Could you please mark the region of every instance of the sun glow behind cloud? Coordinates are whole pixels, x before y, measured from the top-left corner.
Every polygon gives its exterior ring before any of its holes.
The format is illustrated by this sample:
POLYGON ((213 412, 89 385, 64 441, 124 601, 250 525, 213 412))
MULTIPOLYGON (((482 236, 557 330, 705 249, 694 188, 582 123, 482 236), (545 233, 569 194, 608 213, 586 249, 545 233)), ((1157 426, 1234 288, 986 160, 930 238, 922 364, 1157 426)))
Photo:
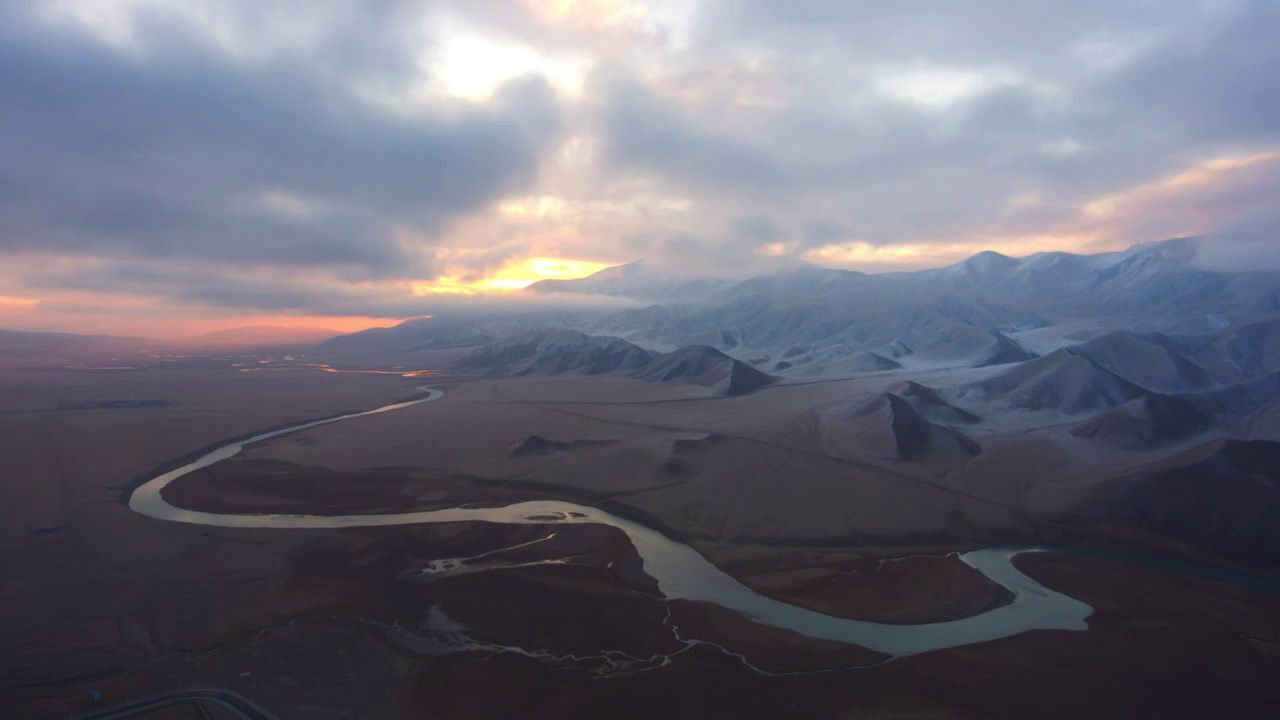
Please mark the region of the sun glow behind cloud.
POLYGON ((416 295, 442 294, 469 294, 510 291, 522 289, 535 282, 548 279, 567 279, 585 277, 610 266, 611 263, 543 257, 532 257, 513 263, 484 278, 469 278, 458 275, 441 277, 430 283, 420 283, 413 286, 416 295))
POLYGON ((647 15, 646 7, 639 3, 626 0, 524 0, 524 4, 537 16, 545 22, 594 29, 630 22, 643 21, 647 15))
POLYGON ((32 298, 5 296, 0 295, 0 313, 11 311, 29 310, 35 306, 40 300, 32 298))
POLYGON ((931 110, 940 109, 982 93, 1002 83, 1010 82, 1010 78, 998 73, 948 68, 897 68, 884 70, 873 75, 872 86, 876 92, 892 99, 931 110))
POLYGON ((591 66, 588 60, 576 57, 551 57, 521 43, 491 38, 453 25, 445 20, 439 32, 440 44, 430 57, 429 68, 432 84, 447 95, 477 101, 487 100, 500 85, 521 76, 532 74, 540 75, 564 97, 578 97, 582 92, 584 79, 591 66))
POLYGON ((534 196, 536 197, 519 198, 506 201, 499 205, 498 210, 503 217, 519 222, 558 216, 563 212, 567 203, 561 198, 553 196, 534 196))

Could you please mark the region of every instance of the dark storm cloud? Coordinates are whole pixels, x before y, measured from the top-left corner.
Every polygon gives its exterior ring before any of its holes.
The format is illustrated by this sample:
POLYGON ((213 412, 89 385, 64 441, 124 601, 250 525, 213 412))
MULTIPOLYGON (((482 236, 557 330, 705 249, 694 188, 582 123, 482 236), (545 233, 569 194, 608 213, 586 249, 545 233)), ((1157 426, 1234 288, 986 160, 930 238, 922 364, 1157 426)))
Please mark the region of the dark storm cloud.
MULTIPOLYGON (((0 36, 0 167, 0 250, 61 252, 108 256, 173 256, 231 262, 350 266, 373 275, 429 275, 429 254, 406 245, 392 228, 407 227, 428 238, 452 218, 475 210, 534 181, 540 153, 560 129, 556 101, 541 80, 517 81, 484 106, 457 106, 417 112, 395 112, 358 97, 331 72, 331 59, 279 55, 260 60, 235 60, 180 23, 153 16, 139 25, 146 38, 140 53, 120 52, 84 35, 55 30, 11 13, 0 36), (263 193, 284 193, 304 204, 299 213, 263 205, 263 193)), ((355 33, 358 44, 321 45, 348 59, 360 58, 393 69, 398 65, 369 51, 379 34, 355 33)))

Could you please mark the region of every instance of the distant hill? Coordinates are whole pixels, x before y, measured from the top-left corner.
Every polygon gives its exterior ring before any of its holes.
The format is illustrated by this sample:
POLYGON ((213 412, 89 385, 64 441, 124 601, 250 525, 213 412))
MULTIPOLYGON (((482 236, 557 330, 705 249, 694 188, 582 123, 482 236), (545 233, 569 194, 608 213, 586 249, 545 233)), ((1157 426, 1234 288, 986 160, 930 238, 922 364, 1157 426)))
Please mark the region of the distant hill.
POLYGON ((1196 264, 1196 242, 1183 237, 1090 256, 1053 251, 1017 258, 986 251, 946 268, 875 275, 803 264, 745 279, 709 278, 661 271, 641 262, 608 268, 583 279, 538 281, 526 290, 532 295, 555 293, 614 296, 648 303, 645 307, 518 316, 512 313, 483 320, 454 317, 409 320, 394 328, 372 330, 327 340, 323 349, 344 352, 401 353, 424 349, 482 345, 533 330, 563 328, 622 340, 660 352, 701 345, 730 353, 761 370, 788 376, 844 376, 923 369, 1012 366, 1091 337, 1097 341, 1078 346, 1080 353, 1096 366, 1150 391, 1177 394, 1250 377, 1280 360, 1280 271, 1227 272, 1207 270, 1196 264))
POLYGON ((1088 413, 1115 407, 1144 396, 1144 389, 1104 368, 1085 356, 1063 348, 1042 358, 1019 364, 993 377, 961 389, 959 396, 967 400, 980 399, 997 406, 1034 411, 1050 410, 1068 414, 1088 413))
POLYGON ((705 346, 690 346, 659 357, 649 364, 630 374, 635 379, 650 382, 675 382, 696 384, 712 388, 715 395, 726 396, 747 394, 777 381, 775 377, 768 375, 711 347, 705 346))
MULTIPOLYGON (((964 324, 947 324, 939 329, 919 335, 913 339, 911 346, 922 359, 931 359, 937 361, 948 361, 952 364, 970 367, 984 367, 1009 364, 1034 359, 1038 355, 1025 349, 1000 331, 976 325, 964 324)), ((897 340, 898 345, 906 345, 901 340, 897 340)))
POLYGON ((326 351, 352 353, 400 353, 420 350, 484 344, 494 339, 494 333, 483 328, 481 324, 472 320, 448 319, 429 317, 409 319, 389 328, 374 328, 333 338, 322 343, 319 348, 326 351))
POLYGON ((1181 542, 1189 543, 1275 570, 1280 569, 1280 525, 1274 521, 1280 514, 1280 443, 1260 440, 1250 441, 1219 439, 1202 444, 1167 459, 1108 481, 1080 504, 1083 511, 1116 519, 1181 542))
POLYGON ((540 374, 554 375, 569 373, 592 375, 638 370, 657 358, 658 354, 617 338, 592 336, 566 328, 533 331, 494 342, 474 351, 458 361, 456 365, 459 369, 484 372, 495 377, 507 377, 540 374))
POLYGON ((1115 331, 1071 348, 1071 352, 1087 358, 1099 366, 1149 390, 1171 393, 1188 392, 1207 388, 1214 384, 1210 373, 1189 356, 1187 350, 1170 337, 1157 333, 1135 334, 1122 331, 1115 331))
MULTIPOLYGON (((1093 256, 1056 252, 1014 258, 986 251, 948 268, 875 275, 812 266, 798 267, 737 281, 662 274, 641 263, 610 268, 585 279, 537 282, 531 291, 611 294, 659 303, 640 310, 624 310, 595 321, 584 331, 620 337, 650 347, 672 349, 699 344, 768 358, 766 366, 788 374, 858 374, 868 366, 838 360, 857 352, 871 352, 904 365, 967 367, 1018 363, 1035 357, 1018 339, 1018 332, 1082 321, 1102 335, 1114 330, 1130 331, 1135 344, 1161 344, 1157 338, 1142 338, 1141 333, 1203 334, 1280 315, 1280 271, 1224 273, 1197 267, 1194 243, 1187 239, 1176 239, 1093 256), (911 348, 915 356, 909 359, 882 351, 891 346, 911 348)), ((1093 358, 1103 367, 1111 367, 1101 356, 1093 358)))
POLYGON ((491 377, 514 377, 540 375, 625 373, 628 378, 641 381, 700 385, 711 389, 714 395, 736 395, 748 393, 775 382, 777 378, 766 374, 711 347, 691 346, 664 354, 642 348, 619 338, 588 335, 574 330, 551 329, 532 331, 489 343, 458 360, 454 366, 461 370, 484 373, 491 377))
POLYGON ((537 435, 532 435, 512 445, 509 449, 509 454, 514 457, 545 456, 560 454, 583 448, 590 448, 606 446, 612 444, 611 441, 589 440, 576 440, 568 442, 556 441, 537 435))
POLYGON ((1179 396, 1156 394, 1145 394, 1081 423, 1072 429, 1072 434, 1096 440, 1117 447, 1130 450, 1151 450, 1188 439, 1209 430, 1213 425, 1213 419, 1192 401, 1179 396))
POLYGON ((585 278, 571 279, 549 279, 536 282, 527 287, 526 291, 537 294, 563 293, 594 294, 648 300, 692 300, 706 295, 728 285, 729 281, 711 278, 670 274, 653 271, 643 260, 607 268, 585 278))
MULTIPOLYGON (((824 412, 820 418, 824 447, 835 456, 856 459, 878 458, 882 460, 956 462, 981 452, 980 446, 961 432, 932 423, 917 409, 916 404, 932 413, 949 406, 919 390, 922 386, 904 388, 912 393, 915 404, 903 396, 890 391, 867 401, 838 405, 824 412)), ((968 414, 956 410, 952 418, 967 419, 968 414)))
POLYGON ((798 368, 797 374, 828 374, 853 375, 902 369, 904 366, 898 362, 871 351, 860 351, 847 356, 835 356, 819 362, 814 362, 809 355, 801 355, 779 361, 774 366, 775 370, 781 371, 798 368))
POLYGON ((1156 333, 1136 334, 1118 331, 1057 351, 1039 359, 1019 364, 987 379, 958 388, 951 393, 963 403, 984 405, 997 410, 1051 411, 1069 415, 1089 416, 1071 429, 1072 434, 1126 450, 1150 450, 1189 440, 1205 433, 1245 431, 1250 417, 1280 400, 1280 374, 1266 361, 1268 345, 1280 324, 1267 322, 1232 329, 1213 336, 1175 338, 1156 333), (1214 376, 1229 378, 1230 382, 1216 381, 1214 376), (1200 361, 1216 369, 1211 373, 1200 361))
POLYGON ((983 421, 979 415, 960 408, 950 402, 937 390, 914 381, 906 381, 890 387, 889 392, 905 402, 924 418, 943 425, 971 425, 983 421))
POLYGON ((1280 368, 1280 316, 1240 325, 1209 335, 1176 338, 1178 341, 1216 381, 1226 383, 1257 376, 1280 368))

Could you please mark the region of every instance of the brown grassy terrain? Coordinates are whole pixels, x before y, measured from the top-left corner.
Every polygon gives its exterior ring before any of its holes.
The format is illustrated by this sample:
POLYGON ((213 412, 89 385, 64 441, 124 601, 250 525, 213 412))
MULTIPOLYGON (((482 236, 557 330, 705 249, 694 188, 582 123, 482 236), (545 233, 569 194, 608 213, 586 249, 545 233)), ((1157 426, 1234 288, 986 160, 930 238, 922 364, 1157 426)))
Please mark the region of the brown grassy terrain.
MULTIPOLYGON (((1095 605, 1089 632, 1041 632, 854 669, 884 659, 857 647, 835 646, 764 627, 709 605, 661 602, 624 535, 603 526, 504 526, 481 523, 312 531, 234 530, 166 523, 135 515, 124 504, 129 487, 158 467, 221 440, 288 423, 385 404, 411 395, 421 379, 391 376, 174 367, 163 371, 103 374, 12 371, 0 383, 3 454, 10 466, 3 489, 0 703, 24 717, 62 717, 91 709, 94 688, 111 704, 188 686, 234 689, 283 717, 551 717, 607 715, 630 717, 1009 717, 1262 716, 1280 700, 1271 678, 1279 668, 1276 597, 1114 560, 1076 555, 1025 555, 1017 565, 1050 587, 1095 605), (431 657, 415 651, 403 634, 422 634, 433 607, 446 612, 476 642, 525 648, 539 657, 492 650, 431 657), (476 561, 465 573, 424 580, 420 570, 432 559, 466 557, 532 542, 476 561), (145 407, 111 405, 130 398, 165 401, 145 407)), ((748 397, 697 400, 657 397, 658 386, 609 378, 458 382, 441 401, 280 437, 174 484, 165 496, 178 505, 223 511, 370 512, 557 496, 643 519, 694 547, 757 591, 833 614, 892 622, 922 622, 963 616, 1005 601, 999 589, 947 554, 984 545, 1075 536, 1035 515, 1026 500, 1025 461, 978 455, 986 471, 934 475, 928 467, 839 460, 824 455, 814 419, 817 409, 857 394, 882 392, 885 379, 775 386, 748 397), (514 455, 510 449, 534 434, 566 445, 548 454, 514 455)), ((1078 466, 1051 472, 1065 487, 1078 466)))

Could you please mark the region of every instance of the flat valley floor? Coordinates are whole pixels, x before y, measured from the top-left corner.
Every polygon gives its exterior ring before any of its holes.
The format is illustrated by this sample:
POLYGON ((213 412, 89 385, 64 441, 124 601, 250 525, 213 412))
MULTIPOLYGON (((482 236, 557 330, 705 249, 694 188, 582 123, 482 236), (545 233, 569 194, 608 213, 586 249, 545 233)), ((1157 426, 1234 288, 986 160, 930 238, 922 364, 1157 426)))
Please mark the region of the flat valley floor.
MULTIPOLYGON (((6 370, 0 377, 0 514, 0 705, 9 717, 70 717, 193 687, 230 689, 282 718, 394 717, 883 717, 887 718, 1274 717, 1280 693, 1280 596, 1268 589, 1121 558, 1128 552, 1210 564, 1197 551, 1065 510, 1103 469, 1078 462, 1070 439, 1048 442, 1053 432, 977 437, 987 451, 973 458, 944 453, 898 462, 860 458, 823 430, 822 413, 835 403, 876 395, 901 378, 873 374, 853 380, 783 383, 743 397, 710 398, 613 376, 492 380, 450 374, 445 353, 423 359, 439 376, 327 372, 308 367, 260 372, 195 360, 143 371, 6 370), (893 623, 931 622, 974 614, 1008 601, 1003 591, 953 554, 995 545, 1089 546, 1115 555, 1063 552, 1022 555, 1015 564, 1042 584, 1094 606, 1087 632, 1034 631, 992 642, 897 658, 760 625, 716 606, 662 599, 624 534, 606 526, 510 526, 480 523, 331 530, 232 529, 163 522, 130 511, 129 492, 164 467, 231 437, 416 397, 425 382, 447 389, 441 401, 283 435, 173 483, 164 496, 179 507, 220 512, 375 513, 552 498, 601 507, 686 543, 760 593, 834 615, 893 623), (422 638, 455 639, 454 653, 422 638)), ((957 379, 940 370, 927 379, 942 388, 957 379)))

